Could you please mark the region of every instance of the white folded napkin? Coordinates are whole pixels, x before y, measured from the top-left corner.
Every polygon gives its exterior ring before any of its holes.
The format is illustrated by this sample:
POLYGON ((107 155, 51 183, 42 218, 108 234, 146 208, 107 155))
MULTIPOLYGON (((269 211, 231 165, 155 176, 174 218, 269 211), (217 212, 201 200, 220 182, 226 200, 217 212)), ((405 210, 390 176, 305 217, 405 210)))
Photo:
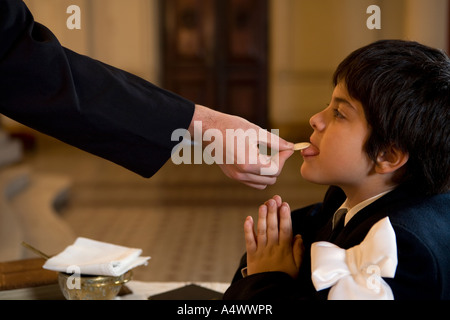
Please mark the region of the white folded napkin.
POLYGON ((119 276, 136 267, 142 265, 146 265, 150 257, 141 257, 142 251, 141 249, 130 248, 80 237, 75 240, 75 242, 60 253, 47 260, 43 267, 45 269, 62 272, 73 273, 73 269, 79 270, 80 274, 88 275, 119 276))

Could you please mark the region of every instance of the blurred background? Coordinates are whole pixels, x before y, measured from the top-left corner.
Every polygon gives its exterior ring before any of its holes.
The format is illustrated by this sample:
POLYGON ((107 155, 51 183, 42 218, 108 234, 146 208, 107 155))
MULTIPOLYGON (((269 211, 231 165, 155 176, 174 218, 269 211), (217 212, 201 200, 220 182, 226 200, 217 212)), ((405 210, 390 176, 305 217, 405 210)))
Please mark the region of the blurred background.
MULTIPOLYGON (((352 51, 375 40, 391 38, 414 40, 449 51, 450 8, 447 0, 144 0, 25 0, 36 20, 47 26, 66 47, 137 75, 151 82, 212 108, 244 117, 268 129, 279 129, 282 137, 297 143, 310 136, 309 118, 328 104, 332 91, 331 78, 336 66, 352 51), (71 5, 78 5, 81 11, 81 29, 69 29, 66 23, 71 14, 65 11, 71 5), (381 11, 381 29, 369 29, 366 24, 372 13, 365 12, 370 5, 377 5, 381 11)), ((139 280, 158 281, 230 281, 244 249, 242 226, 246 215, 256 216, 258 205, 278 193, 295 208, 320 201, 326 187, 312 185, 302 180, 299 171, 301 157, 295 154, 287 163, 276 185, 262 191, 252 190, 226 178, 215 165, 176 166, 169 162, 153 178, 146 180, 106 161, 90 155, 26 128, 10 119, 2 117, 2 168, 0 172, 0 182, 3 189, 0 212, 0 261, 20 259, 31 255, 18 245, 25 239, 49 254, 57 253, 79 236, 143 249, 145 254, 153 257, 148 266, 137 269, 135 277, 139 280)))

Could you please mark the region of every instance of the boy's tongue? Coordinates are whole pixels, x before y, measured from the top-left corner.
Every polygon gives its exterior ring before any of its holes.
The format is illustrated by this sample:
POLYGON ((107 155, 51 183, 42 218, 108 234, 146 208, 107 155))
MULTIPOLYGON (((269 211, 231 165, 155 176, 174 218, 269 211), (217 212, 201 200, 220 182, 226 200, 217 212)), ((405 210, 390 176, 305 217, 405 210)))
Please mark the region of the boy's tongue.
POLYGON ((305 156, 315 156, 319 154, 320 153, 319 149, 318 149, 313 145, 310 146, 310 147, 302 151, 302 155, 305 156))

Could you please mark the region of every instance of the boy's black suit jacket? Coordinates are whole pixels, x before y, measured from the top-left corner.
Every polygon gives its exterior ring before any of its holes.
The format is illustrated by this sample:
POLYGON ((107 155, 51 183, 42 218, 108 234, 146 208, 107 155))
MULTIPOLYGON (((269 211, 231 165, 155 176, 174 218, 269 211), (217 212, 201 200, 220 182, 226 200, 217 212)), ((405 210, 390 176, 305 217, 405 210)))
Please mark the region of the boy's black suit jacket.
POLYGON ((50 135, 74 146, 112 161, 146 177, 153 175, 170 157, 172 149, 179 141, 171 141, 172 132, 179 128, 187 128, 191 122, 194 110, 194 104, 176 95, 161 89, 137 77, 62 47, 53 34, 44 26, 34 21, 33 16, 21 0, 0 0, 0 113, 37 130, 50 135))
POLYGON ((394 279, 384 279, 392 289, 395 299, 450 299, 450 193, 431 196, 421 196, 405 187, 400 187, 377 200, 356 214, 339 234, 333 235, 331 231, 331 219, 334 213, 345 200, 345 195, 340 188, 330 187, 323 202, 292 212, 294 234, 301 234, 304 241, 305 252, 299 277, 296 281, 285 273, 277 272, 261 273, 242 278, 239 270, 245 266, 245 255, 230 287, 224 295, 224 299, 270 299, 277 300, 300 299, 326 299, 329 290, 316 291, 312 285, 311 276, 310 248, 312 243, 319 241, 329 241, 344 249, 348 249, 361 243, 374 224, 385 217, 389 217, 396 236, 398 256, 398 265, 394 279))

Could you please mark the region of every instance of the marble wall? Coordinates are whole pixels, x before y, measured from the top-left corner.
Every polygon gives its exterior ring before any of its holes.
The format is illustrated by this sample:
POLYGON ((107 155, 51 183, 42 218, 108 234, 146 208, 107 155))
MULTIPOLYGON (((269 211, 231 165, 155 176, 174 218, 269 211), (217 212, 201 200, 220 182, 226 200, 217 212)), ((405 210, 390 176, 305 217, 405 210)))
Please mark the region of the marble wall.
MULTIPOLYGON (((358 47, 379 39, 388 38, 397 38, 415 40, 440 48, 448 48, 448 0, 319 0, 270 0, 270 18, 269 22, 270 56, 269 118, 272 128, 280 128, 290 135, 296 131, 298 127, 306 126, 311 115, 323 108, 328 101, 332 90, 331 83, 331 76, 336 66, 345 56, 358 47), (370 5, 377 5, 381 11, 381 29, 369 30, 365 24, 370 16, 366 11, 370 5)), ((157 84, 160 78, 160 28, 158 16, 158 0, 25 0, 37 20, 48 26, 58 37, 62 44, 74 50, 131 72, 157 84), (66 13, 67 6, 77 4, 81 10, 81 30, 71 30, 66 27, 66 22, 70 14, 66 13)))

